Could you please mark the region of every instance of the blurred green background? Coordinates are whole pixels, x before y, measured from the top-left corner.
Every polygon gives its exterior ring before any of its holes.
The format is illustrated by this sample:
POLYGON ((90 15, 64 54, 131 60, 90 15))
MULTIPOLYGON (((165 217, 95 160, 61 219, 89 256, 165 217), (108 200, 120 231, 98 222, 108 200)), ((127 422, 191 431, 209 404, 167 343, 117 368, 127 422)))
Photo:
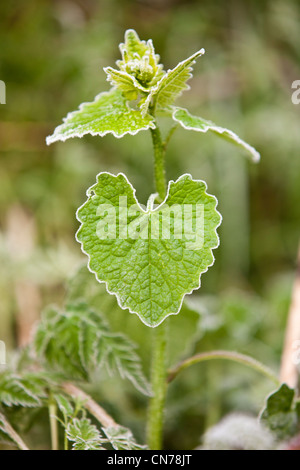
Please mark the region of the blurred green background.
MULTIPOLYGON (((196 64, 190 90, 184 93, 177 102, 192 112, 233 130, 261 152, 261 162, 255 165, 237 148, 213 136, 178 130, 170 143, 167 155, 167 177, 174 180, 186 172, 207 182, 209 192, 217 196, 223 221, 219 231, 221 245, 215 252, 215 265, 203 276, 201 289, 195 297, 203 329, 194 347, 195 351, 220 348, 235 349, 252 355, 277 370, 279 366, 300 235, 300 143, 299 120, 300 107, 291 103, 292 82, 300 78, 300 5, 297 0, 247 1, 116 0, 11 0, 0 5, 0 79, 6 83, 6 105, 0 105, 0 338, 5 341, 9 352, 26 344, 42 309, 50 303, 63 303, 67 281, 85 260, 74 237, 78 224, 74 212, 85 201, 85 192, 100 171, 124 172, 136 188, 139 200, 145 204, 153 188, 151 139, 147 132, 121 139, 86 137, 46 147, 45 140, 68 112, 76 109, 81 102, 92 101, 96 94, 109 88, 103 66, 112 66, 119 57, 118 43, 122 42, 126 28, 135 28, 141 39, 151 38, 167 70, 204 46, 206 53, 196 64)), ((202 432, 231 409, 257 413, 271 385, 256 374, 231 364, 210 363, 190 370, 170 388, 165 441, 170 448, 196 446, 202 432)), ((127 400, 118 419, 135 426, 127 400)), ((138 339, 147 335, 149 331, 134 318, 138 339)), ((88 273, 86 282, 95 283, 93 276, 88 273)))

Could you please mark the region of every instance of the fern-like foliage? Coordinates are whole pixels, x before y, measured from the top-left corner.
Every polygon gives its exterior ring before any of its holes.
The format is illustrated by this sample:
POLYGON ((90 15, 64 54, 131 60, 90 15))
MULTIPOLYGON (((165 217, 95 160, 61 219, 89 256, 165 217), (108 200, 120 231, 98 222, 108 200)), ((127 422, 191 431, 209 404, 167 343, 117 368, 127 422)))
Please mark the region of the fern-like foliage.
POLYGON ((112 332, 107 323, 99 313, 89 308, 84 301, 68 305, 63 312, 56 307, 48 308, 44 313, 36 332, 34 342, 37 355, 44 360, 46 366, 52 370, 57 371, 70 378, 88 380, 98 367, 105 367, 111 375, 116 372, 123 378, 129 379, 137 389, 146 395, 150 395, 149 385, 142 371, 141 362, 136 352, 136 347, 125 335, 112 332))
POLYGON ((103 431, 112 446, 116 450, 144 450, 148 447, 141 445, 136 442, 132 433, 128 428, 121 426, 114 426, 107 428, 103 428, 103 431))
POLYGON ((84 418, 80 419, 76 418, 68 424, 66 431, 66 435, 68 440, 72 442, 72 450, 104 450, 104 447, 102 445, 102 440, 101 435, 96 426, 92 424, 88 418, 84 418))
POLYGON ((83 417, 81 419, 75 418, 70 421, 66 427, 66 437, 72 444, 72 450, 105 450, 110 446, 116 450, 144 450, 148 447, 137 443, 131 432, 128 428, 121 426, 116 426, 108 428, 103 428, 101 433, 95 425, 91 423, 90 419, 83 417))
POLYGON ((0 376, 0 403, 7 406, 39 407, 47 397, 47 389, 50 385, 51 381, 47 375, 40 372, 24 372, 22 375, 10 370, 5 370, 0 376))
POLYGON ((77 399, 74 400, 69 397, 61 393, 55 393, 54 398, 62 416, 62 420, 58 417, 65 429, 65 435, 68 441, 72 443, 72 450, 102 450, 110 448, 117 450, 139 450, 146 449, 146 446, 137 443, 131 431, 126 427, 115 424, 114 426, 104 427, 100 429, 87 418, 83 402, 77 399))

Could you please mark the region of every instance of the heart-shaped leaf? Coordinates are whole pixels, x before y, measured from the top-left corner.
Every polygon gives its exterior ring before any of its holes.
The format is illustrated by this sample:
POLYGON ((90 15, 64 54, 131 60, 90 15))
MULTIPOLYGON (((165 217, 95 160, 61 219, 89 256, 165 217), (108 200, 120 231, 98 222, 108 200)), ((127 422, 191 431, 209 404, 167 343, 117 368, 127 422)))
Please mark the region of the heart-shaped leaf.
POLYGON ((168 192, 164 202, 157 207, 153 205, 154 197, 150 197, 146 209, 140 205, 135 196, 135 190, 123 174, 113 175, 109 173, 100 173, 97 178, 97 183, 87 191, 88 199, 77 211, 77 217, 81 225, 76 235, 84 253, 89 256, 89 268, 100 282, 105 282, 108 292, 116 295, 120 306, 137 314, 146 325, 153 327, 157 326, 169 315, 179 313, 184 296, 200 286, 200 277, 214 262, 212 251, 220 243, 216 231, 222 219, 216 209, 217 201, 215 197, 206 193, 206 185, 203 181, 193 180, 190 175, 183 175, 176 181, 169 182, 168 192))

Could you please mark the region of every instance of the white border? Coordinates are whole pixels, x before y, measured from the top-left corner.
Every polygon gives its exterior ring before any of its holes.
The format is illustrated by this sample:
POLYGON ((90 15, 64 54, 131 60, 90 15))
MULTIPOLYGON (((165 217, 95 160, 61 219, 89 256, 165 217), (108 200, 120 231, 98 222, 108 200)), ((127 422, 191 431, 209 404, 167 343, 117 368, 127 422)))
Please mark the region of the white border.
MULTIPOLYGON (((89 102, 84 102, 80 104, 78 109, 74 111, 68 113, 66 117, 63 118, 63 123, 56 127, 52 135, 46 136, 46 144, 49 145, 55 142, 60 141, 64 142, 71 138, 77 137, 81 138, 86 135, 89 134, 93 136, 100 136, 102 137, 108 134, 112 134, 117 138, 122 138, 125 134, 135 135, 139 132, 143 130, 147 130, 150 128, 154 129, 156 128, 154 120, 150 122, 148 126, 142 127, 134 131, 126 131, 121 134, 116 134, 115 131, 108 130, 103 132, 97 132, 89 130, 81 134, 76 133, 76 132, 69 136, 59 135, 55 135, 59 133, 58 129, 65 124, 67 120, 73 117, 73 115, 81 111, 85 105, 89 105, 94 103, 98 100, 101 95, 108 94, 113 90, 117 90, 117 88, 112 88, 111 90, 102 92, 95 97, 93 101, 89 102)), ((129 111, 136 111, 129 107, 127 101, 125 104, 129 111)))
POLYGON ((179 123, 184 129, 189 130, 193 130, 193 131, 205 133, 211 130, 216 132, 220 134, 228 133, 236 143, 240 145, 252 155, 252 161, 256 163, 260 161, 260 153, 253 147, 249 144, 243 140, 236 134, 232 131, 226 128, 221 127, 216 125, 211 121, 205 119, 199 116, 195 116, 190 113, 187 109, 179 107, 173 107, 174 109, 172 115, 173 120, 179 123), (200 119, 204 121, 203 123, 204 127, 203 129, 186 125, 185 125, 183 121, 175 117, 176 111, 183 111, 189 116, 196 119, 200 119))
MULTIPOLYGON (((213 195, 206 193, 207 185, 205 181, 201 180, 194 180, 189 173, 185 173, 179 177, 176 181, 170 180, 168 184, 167 194, 164 200, 155 210, 165 203, 169 195, 170 187, 172 183, 176 184, 178 182, 183 178, 187 176, 193 181, 203 183, 205 187, 205 193, 215 199, 216 203, 215 209, 220 217, 220 223, 215 227, 214 231, 217 238, 217 245, 210 249, 213 259, 211 264, 206 267, 205 271, 201 272, 199 276, 199 285, 191 290, 190 292, 183 294, 178 311, 169 313, 158 323, 154 325, 150 325, 142 318, 140 314, 136 312, 131 310, 129 306, 122 306, 120 302, 119 296, 117 293, 109 291, 107 281, 99 279, 96 272, 90 268, 90 263, 91 259, 89 254, 83 249, 83 245, 79 239, 78 241, 77 235, 83 223, 78 217, 78 213, 82 207, 86 204, 87 200, 77 209, 76 214, 76 218, 81 224, 75 235, 76 241, 80 243, 81 247, 81 251, 88 257, 88 264, 87 266, 90 272, 94 274, 96 278, 99 283, 105 283, 106 291, 110 294, 116 296, 118 304, 123 310, 129 310, 130 313, 138 315, 140 319, 145 325, 149 327, 154 328, 160 325, 168 316, 172 315, 176 315, 180 312, 183 302, 185 296, 191 294, 195 290, 199 289, 201 285, 201 275, 207 272, 208 268, 214 264, 215 259, 213 254, 213 250, 219 247, 220 241, 218 234, 216 230, 221 225, 222 221, 222 215, 218 212, 216 208, 218 204, 218 199, 213 195)), ((136 198, 136 190, 129 181, 125 174, 121 172, 116 175, 109 172, 101 172, 96 177, 97 183, 99 177, 104 174, 112 176, 116 178, 119 176, 123 176, 133 192, 133 196, 137 204, 143 212, 146 212, 140 205, 136 198)), ((94 197, 89 194, 95 184, 86 191, 87 198, 94 197)))
POLYGON ((189 75, 184 84, 184 87, 178 92, 173 100, 173 102, 182 95, 183 91, 186 91, 190 89, 190 85, 186 82, 192 78, 193 78, 193 66, 196 62, 198 58, 205 54, 205 49, 203 48, 196 52, 186 59, 180 62, 173 68, 167 70, 167 71, 158 82, 151 90, 147 98, 147 99, 151 98, 157 94, 159 104, 159 93, 163 92, 175 80, 176 80, 181 73, 186 70, 189 75), (168 79, 172 73, 178 69, 183 66, 186 66, 181 70, 168 82, 168 79), (161 87, 165 85, 165 88, 161 88, 161 87), (164 84, 164 82, 165 81, 168 83, 164 84))

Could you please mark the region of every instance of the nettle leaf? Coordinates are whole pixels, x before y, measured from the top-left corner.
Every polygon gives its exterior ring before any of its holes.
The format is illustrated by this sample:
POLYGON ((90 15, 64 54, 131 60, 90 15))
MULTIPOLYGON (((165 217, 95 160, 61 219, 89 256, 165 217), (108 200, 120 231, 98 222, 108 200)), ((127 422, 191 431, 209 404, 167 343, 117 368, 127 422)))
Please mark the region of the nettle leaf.
POLYGON ((189 89, 189 85, 186 83, 192 76, 192 65, 195 63, 196 59, 205 53, 205 49, 202 49, 197 52, 188 58, 178 64, 175 68, 168 71, 158 83, 151 93, 155 98, 156 105, 161 108, 166 108, 171 105, 172 105, 176 98, 178 98, 184 90, 189 89))
POLYGON ((65 311, 61 311, 56 307, 52 307, 45 311, 36 332, 34 343, 36 351, 39 357, 44 359, 46 363, 50 368, 70 377, 88 380, 91 374, 100 366, 105 367, 111 375, 116 372, 123 378, 129 379, 136 388, 146 395, 150 395, 150 387, 142 371, 141 362, 136 352, 136 346, 124 335, 111 332, 106 322, 100 314, 89 308, 87 304, 82 301, 75 304, 67 305, 65 311))
POLYGON ((138 58, 142 58, 147 52, 148 48, 146 41, 140 39, 137 33, 134 29, 128 29, 125 33, 125 42, 121 43, 119 47, 122 55, 122 61, 118 61, 118 66, 122 67, 122 63, 124 67, 128 61, 133 60, 138 57, 138 58))
POLYGON ((159 207, 153 207, 153 197, 149 198, 148 207, 144 209, 138 202, 135 196, 135 191, 125 176, 121 173, 116 176, 109 173, 100 173, 97 178, 97 183, 87 191, 88 199, 77 211, 77 217, 81 224, 76 236, 82 247, 83 252, 89 256, 89 268, 96 276, 99 282, 105 282, 108 292, 116 295, 119 305, 124 309, 128 308, 131 313, 136 313, 145 324, 152 327, 157 326, 169 315, 178 313, 185 295, 200 287, 200 277, 214 262, 212 250, 220 244, 216 230, 222 219, 216 209, 217 201, 215 197, 206 193, 206 185, 203 181, 193 180, 190 175, 184 175, 175 182, 170 181, 166 199, 159 207))
MULTIPOLYGON (((122 60, 118 60, 116 63, 120 70, 129 74, 136 79, 138 86, 139 84, 145 92, 161 78, 164 73, 162 64, 159 64, 160 56, 155 53, 152 40, 150 39, 147 41, 140 40, 135 30, 130 29, 125 32, 125 43, 121 43, 119 47, 122 55, 122 60)), ((103 70, 107 72, 107 68, 103 70)))
POLYGON ((107 67, 103 69, 107 74, 107 80, 114 86, 121 90, 124 96, 129 100, 133 100, 137 99, 139 92, 144 92, 146 91, 142 85, 131 75, 123 71, 119 71, 111 67, 107 67))
POLYGON ((118 138, 122 137, 126 134, 134 135, 140 131, 155 127, 154 118, 148 114, 142 116, 139 110, 130 108, 125 97, 120 90, 114 88, 109 91, 98 94, 94 101, 89 103, 82 103, 77 111, 69 113, 64 120, 63 124, 57 127, 52 135, 47 137, 46 142, 48 145, 57 141, 64 141, 73 137, 82 137, 87 134, 95 136, 103 136, 110 133, 118 138))
POLYGON ((266 405, 260 415, 261 422, 267 426, 276 436, 280 440, 285 439, 294 435, 300 430, 300 410, 299 403, 294 400, 295 395, 295 391, 289 387, 284 382, 277 390, 269 395, 266 402, 266 405))
POLYGON ((104 450, 104 447, 102 445, 103 439, 101 435, 96 426, 92 424, 88 418, 80 418, 82 419, 75 418, 67 425, 66 430, 66 436, 69 441, 73 442, 72 447, 73 450, 104 450))
POLYGON ((172 116, 174 120, 180 124, 184 129, 205 133, 209 131, 226 140, 242 148, 248 152, 254 162, 258 162, 260 159, 260 154, 250 145, 244 141, 239 137, 232 131, 222 127, 218 126, 212 122, 208 120, 204 119, 200 117, 191 115, 186 109, 178 107, 173 107, 173 112, 172 116))
POLYGON ((120 49, 123 59, 116 62, 120 70, 109 67, 103 68, 107 75, 107 79, 113 86, 118 88, 128 100, 135 100, 139 98, 138 105, 144 118, 147 114, 152 98, 152 91, 157 91, 156 85, 165 74, 162 64, 159 64, 160 57, 155 52, 151 38, 146 42, 140 40, 137 34, 134 30, 127 30, 125 34, 125 43, 120 44, 120 49))

